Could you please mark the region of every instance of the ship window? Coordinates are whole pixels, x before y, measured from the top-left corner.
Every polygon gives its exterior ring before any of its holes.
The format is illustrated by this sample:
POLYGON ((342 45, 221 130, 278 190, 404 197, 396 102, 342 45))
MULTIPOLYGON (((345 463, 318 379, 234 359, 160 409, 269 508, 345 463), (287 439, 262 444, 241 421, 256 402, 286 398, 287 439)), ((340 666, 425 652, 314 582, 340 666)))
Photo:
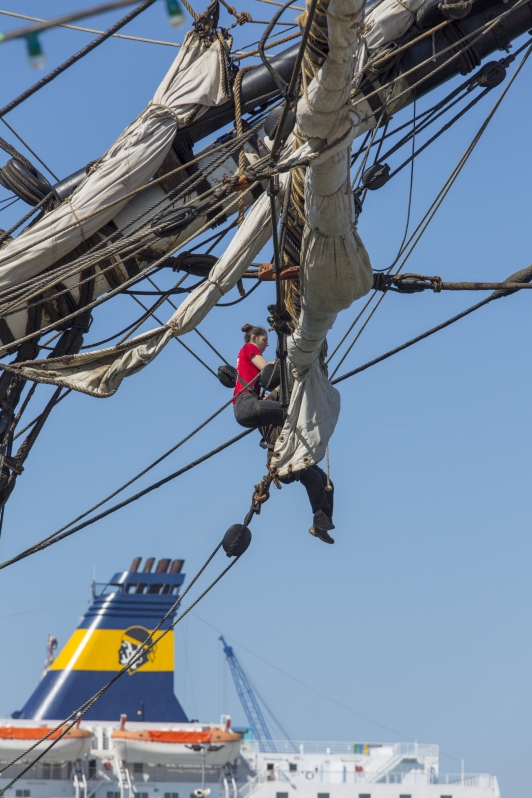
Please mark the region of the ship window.
POLYGON ((288 793, 284 792, 277 792, 276 794, 276 798, 288 798, 288 793))
POLYGON ((328 793, 318 793, 317 796, 317 798, 330 798, 330 794, 328 793))
POLYGON ((444 795, 440 796, 440 798, 452 798, 452 796, 448 795, 444 795))
POLYGON ((120 792, 116 792, 108 791, 107 794, 106 798, 120 798, 120 792))
POLYGON ((400 795, 399 798, 412 798, 412 796, 410 795, 400 795))
POLYGON ((289 763, 289 772, 296 772, 297 770, 297 764, 295 763, 289 763))
POLYGON ((369 794, 359 794, 358 798, 371 798, 371 795, 369 794))
POLYGON ((149 798, 149 794, 146 792, 139 792, 141 793, 137 793, 138 798, 149 798))
POLYGON ((179 798, 179 794, 177 793, 169 793, 169 792, 164 794, 164 798, 179 798))
POLYGON ((143 773, 143 763, 141 762, 136 762, 134 763, 133 764, 133 772, 136 773, 143 773))
POLYGON ((19 789, 17 790, 16 791, 16 798, 29 798, 30 796, 30 790, 28 789, 19 789))
POLYGON ((109 748, 109 739, 106 730, 102 730, 102 749, 104 750, 108 750, 109 748))

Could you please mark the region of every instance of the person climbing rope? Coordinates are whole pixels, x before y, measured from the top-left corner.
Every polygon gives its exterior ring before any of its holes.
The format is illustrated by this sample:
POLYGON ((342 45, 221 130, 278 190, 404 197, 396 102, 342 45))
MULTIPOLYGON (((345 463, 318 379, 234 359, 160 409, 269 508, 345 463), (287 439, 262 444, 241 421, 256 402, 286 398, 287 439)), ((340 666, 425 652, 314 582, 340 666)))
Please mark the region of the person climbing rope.
POLYGON ((270 363, 264 358, 263 353, 268 345, 268 334, 263 327, 246 324, 241 328, 244 333, 245 343, 238 355, 236 369, 237 373, 233 404, 236 421, 242 426, 248 428, 255 428, 268 425, 284 425, 284 413, 279 401, 265 401, 260 399, 259 388, 259 377, 261 370, 270 363), (243 387, 255 378, 255 382, 247 388, 243 387))
MULTIPOLYGON (((238 355, 236 369, 237 373, 233 404, 236 421, 242 426, 249 428, 259 428, 263 437, 261 444, 268 449, 268 467, 270 467, 271 457, 275 444, 284 424, 284 412, 277 398, 277 387, 261 399, 259 391, 259 377, 261 370, 273 363, 265 359, 263 354, 268 345, 268 334, 263 327, 246 324, 242 327, 245 343, 238 355), (256 378, 252 386, 245 386, 256 378)), ((334 489, 325 472, 317 465, 313 465, 279 478, 284 485, 298 481, 305 487, 313 513, 313 523, 309 530, 310 534, 329 544, 333 544, 334 540, 328 533, 335 527, 332 521, 334 489)))

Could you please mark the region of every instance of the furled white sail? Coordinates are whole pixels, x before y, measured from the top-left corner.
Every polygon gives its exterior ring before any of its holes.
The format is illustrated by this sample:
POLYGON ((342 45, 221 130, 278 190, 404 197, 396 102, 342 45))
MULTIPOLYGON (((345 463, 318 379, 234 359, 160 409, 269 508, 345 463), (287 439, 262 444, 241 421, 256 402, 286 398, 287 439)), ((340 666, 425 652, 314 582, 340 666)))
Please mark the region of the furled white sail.
POLYGON ((301 134, 313 142, 313 149, 323 153, 307 167, 305 182, 305 225, 301 253, 301 313, 297 328, 288 341, 288 355, 295 381, 286 421, 274 451, 274 464, 281 475, 304 468, 321 460, 336 423, 340 408, 339 393, 330 385, 324 370, 318 361, 318 355, 338 313, 369 291, 372 283, 372 271, 369 258, 354 226, 354 208, 350 180, 350 146, 360 119, 350 110, 350 98, 357 53, 361 46, 361 32, 364 15, 364 0, 331 0, 327 10, 329 55, 298 104, 297 123, 301 134), (339 141, 343 141, 342 147, 335 146, 328 156, 326 147, 339 141))
POLYGON ((0 289, 6 289, 33 277, 54 264, 117 215, 128 201, 120 202, 121 197, 148 183, 162 163, 173 141, 177 128, 185 125, 188 116, 193 112, 196 118, 212 107, 228 101, 226 82, 223 78, 226 58, 225 46, 216 36, 210 46, 193 31, 186 36, 180 51, 149 105, 91 169, 89 174, 73 194, 58 207, 0 250, 0 289))
MULTIPOLYGON (((233 288, 271 236, 270 200, 264 193, 254 204, 223 255, 214 265, 208 278, 183 301, 166 325, 147 332, 122 344, 102 350, 52 359, 22 362, 10 365, 9 369, 28 379, 43 383, 50 383, 74 389, 99 398, 105 398, 115 393, 124 378, 135 374, 151 362, 174 336, 184 335, 194 329, 225 294, 233 288)), ((281 179, 281 189, 286 180, 286 176, 281 179)))

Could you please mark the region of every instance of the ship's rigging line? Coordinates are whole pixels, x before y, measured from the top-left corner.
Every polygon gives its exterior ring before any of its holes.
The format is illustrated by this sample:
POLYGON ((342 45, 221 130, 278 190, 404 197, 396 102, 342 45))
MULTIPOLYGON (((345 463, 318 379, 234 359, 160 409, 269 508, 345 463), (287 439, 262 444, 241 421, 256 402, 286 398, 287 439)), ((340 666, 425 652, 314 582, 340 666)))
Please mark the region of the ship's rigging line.
MULTIPOLYGON (((123 227, 107 236, 82 256, 50 273, 37 275, 13 287, 0 292, 0 301, 16 303, 13 311, 9 304, 0 306, 0 315, 6 316, 20 308, 20 303, 36 297, 44 290, 52 287, 66 278, 74 276, 88 266, 97 265, 101 259, 116 254, 132 254, 131 246, 142 249, 146 242, 139 239, 139 235, 150 236, 151 226, 148 231, 140 225, 123 238, 109 246, 121 233, 135 225, 144 217, 164 202, 174 203, 189 194, 204 178, 212 173, 229 157, 241 147, 242 142, 252 138, 260 129, 263 123, 261 118, 252 128, 245 133, 209 151, 208 155, 223 149, 223 153, 206 167, 192 175, 173 191, 158 200, 123 227), (99 255, 95 260, 95 253, 99 255)), ((90 213, 62 229, 64 233, 112 206, 119 203, 156 183, 157 179, 119 199, 90 213)), ((176 209, 180 211, 221 190, 219 186, 215 186, 176 209)), ((185 242, 180 242, 173 251, 180 249, 187 243, 213 226, 215 220, 211 219, 209 224, 189 237, 185 242)), ((167 253, 165 257, 145 267, 133 280, 138 280, 140 276, 169 258, 172 253, 167 253)), ((163 179, 183 170, 204 157, 205 154, 165 175, 163 179)), ((53 236, 52 232, 18 252, 21 254, 36 244, 43 243, 53 236)), ((19 224, 34 213, 48 198, 44 198, 19 224)), ((221 194, 213 199, 213 206, 224 200, 221 194)), ((77 283, 77 286, 83 285, 91 277, 77 283)), ((130 287, 131 280, 125 282, 122 287, 130 287)), ((206 207, 201 209, 206 214, 210 209, 206 207)), ((106 267, 99 272, 104 273, 110 267, 106 267)), ((231 193, 228 185, 226 194, 231 193)), ((65 293, 70 289, 65 289, 60 293, 65 293)), ((217 215, 222 218, 224 213, 217 215)))
MULTIPOLYGON (((472 47, 494 27, 499 24, 510 14, 527 4, 530 0, 519 0, 515 5, 493 20, 489 20, 479 28, 459 39, 451 45, 438 52, 438 58, 456 48, 457 52, 453 54, 441 64, 432 70, 426 75, 394 96, 391 101, 395 103, 402 96, 409 93, 422 84, 430 77, 432 77, 472 47), (476 37, 469 42, 466 40, 475 35, 476 37), (465 42, 464 47, 457 47, 465 42)), ((359 100, 352 103, 351 107, 355 108, 362 103, 379 94, 384 90, 394 85, 416 71, 433 61, 433 55, 405 72, 400 74, 389 82, 370 93, 362 96, 359 100)), ((361 120, 361 124, 374 116, 378 111, 373 111, 361 120)), ((384 102, 385 107, 389 104, 384 102)))
MULTIPOLYGON (((494 105, 459 161, 409 238, 401 254, 408 250, 399 267, 398 272, 402 269, 436 213, 489 124, 510 88, 528 59, 532 50, 532 44, 528 43, 528 48, 512 76, 502 91, 494 105)), ((350 344, 331 375, 332 379, 358 339, 386 295, 382 294, 350 344)), ((375 297, 377 292, 373 292, 336 348, 328 361, 328 363, 375 297)), ((385 273, 390 273, 398 259, 398 257, 388 268, 385 273)))
MULTIPOLYGON (((10 560, 0 564, 0 570, 26 557, 51 545, 136 500, 200 463, 239 440, 254 430, 247 430, 191 464, 116 505, 72 529, 68 529, 77 519, 10 560)), ((531 44, 511 78, 465 152, 424 216, 412 234, 406 246, 407 249, 420 229, 420 233, 400 265, 399 270, 403 267, 434 215, 438 209, 497 110, 509 89, 526 62, 532 51, 531 44)), ((146 469, 111 495, 79 517, 81 519, 103 504, 145 473, 200 430, 233 401, 232 397, 225 405, 193 432, 146 469)), ((331 376, 332 378, 386 294, 383 294, 331 376)), ((353 374, 347 374, 340 379, 345 379, 353 374)), ((486 304, 485 299, 478 307, 486 304)), ((478 306, 474 306, 469 312, 475 310, 478 306)), ((375 296, 375 291, 369 301, 375 296)))
MULTIPOLYGON (((517 4, 514 8, 514 9, 509 9, 505 14, 509 13, 516 8, 517 8, 519 4, 517 4)), ((417 85, 418 84, 414 84, 414 86, 413 86, 409 88, 409 92, 410 91, 415 88, 415 85, 417 85)), ((471 45, 466 45, 471 47, 474 42, 473 42, 469 44, 471 45)), ((486 23, 486 25, 490 24, 491 26, 491 21, 490 23, 486 23)), ((386 105, 386 103, 385 103, 383 107, 387 106, 386 105)), ((140 190, 142 190, 143 187, 142 186, 140 190)), ((463 49, 467 49, 467 46, 466 48, 463 49)), ((396 99, 395 97, 394 100, 396 99)), ((189 165, 191 164, 186 164, 189 165)), ((134 193, 136 192, 131 192, 134 193)), ((102 210, 101 208, 100 211, 102 210)))
MULTIPOLYGON (((102 518, 119 508, 118 504, 99 516, 89 520, 82 525, 70 530, 69 528, 106 503, 147 473, 192 438, 233 403, 233 396, 209 417, 182 439, 144 469, 102 500, 64 526, 13 558, 0 564, 0 570, 37 552, 102 518)), ((125 502, 128 504, 145 494, 187 471, 251 433, 254 429, 248 429, 216 449, 209 452, 163 480, 153 484, 135 497, 131 497, 125 502)), ((257 380, 256 376, 243 387, 247 388, 257 380)))
POLYGON ((233 567, 239 560, 242 555, 235 556, 230 563, 187 608, 169 625, 167 629, 161 630, 163 624, 177 608, 222 547, 222 540, 213 551, 186 588, 149 634, 145 641, 141 643, 125 665, 99 690, 53 729, 37 741, 24 752, 6 765, 4 770, 12 766, 25 757, 38 746, 58 732, 58 736, 17 775, 0 791, 0 795, 3 795, 61 740, 97 702, 114 683, 122 676, 145 654, 151 650, 188 614, 233 567), (154 637, 157 632, 161 632, 155 640, 154 637))
POLYGON ((126 15, 115 23, 96 39, 92 41, 68 59, 26 90, 13 100, 0 109, 0 117, 2 117, 15 108, 35 93, 41 88, 49 83, 71 66, 105 41, 121 28, 136 17, 153 4, 157 0, 144 0, 139 5, 126 15))
POLYGON ((0 118, 2 122, 24 146, 49 173, 57 182, 60 179, 55 174, 44 162, 19 134, 15 130, 4 118, 0 118))
MULTIPOLYGON (((90 310, 106 301, 112 297, 120 293, 125 289, 137 282, 142 274, 145 274, 165 262, 172 253, 167 253, 159 259, 148 266, 138 275, 125 281, 119 286, 89 303, 82 308, 71 313, 61 319, 61 324, 74 318, 84 311, 90 310)), ((210 228, 214 222, 226 215, 231 208, 239 203, 241 197, 237 196, 213 219, 209 220, 202 228, 187 239, 176 246, 174 252, 183 247, 191 240, 210 228)), ((37 331, 21 338, 17 340, 17 346, 27 340, 30 340, 52 330, 57 326, 57 322, 53 322, 37 331)), ((0 355, 5 354, 11 350, 13 345, 0 346, 0 355)), ((6 364, 0 364, 0 368, 9 371, 10 367, 6 364)), ((262 228, 256 232, 253 240, 262 232, 262 228)), ((257 183, 253 183, 250 187, 251 191, 257 183)))

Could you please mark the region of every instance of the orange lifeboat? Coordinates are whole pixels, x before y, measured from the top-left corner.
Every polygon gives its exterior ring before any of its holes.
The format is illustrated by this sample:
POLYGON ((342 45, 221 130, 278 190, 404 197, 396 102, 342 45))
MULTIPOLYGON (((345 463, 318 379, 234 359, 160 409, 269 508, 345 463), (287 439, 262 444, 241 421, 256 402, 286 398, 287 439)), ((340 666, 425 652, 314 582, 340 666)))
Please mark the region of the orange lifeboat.
POLYGON ((24 755, 26 751, 38 741, 46 737, 41 744, 32 749, 27 758, 29 761, 42 752, 52 741, 57 740, 55 744, 43 758, 44 762, 73 761, 89 753, 91 748, 92 735, 89 731, 76 728, 70 728, 65 735, 61 737, 61 730, 56 731, 49 727, 41 726, 0 726, 0 760, 8 761, 24 755))
POLYGON ((220 728, 213 728, 204 730, 190 730, 176 729, 161 730, 157 729, 121 730, 113 732, 112 737, 114 749, 122 760, 155 764, 166 764, 170 762, 177 764, 200 764, 204 755, 206 765, 222 765, 236 758, 239 752, 241 738, 239 734, 220 728))

